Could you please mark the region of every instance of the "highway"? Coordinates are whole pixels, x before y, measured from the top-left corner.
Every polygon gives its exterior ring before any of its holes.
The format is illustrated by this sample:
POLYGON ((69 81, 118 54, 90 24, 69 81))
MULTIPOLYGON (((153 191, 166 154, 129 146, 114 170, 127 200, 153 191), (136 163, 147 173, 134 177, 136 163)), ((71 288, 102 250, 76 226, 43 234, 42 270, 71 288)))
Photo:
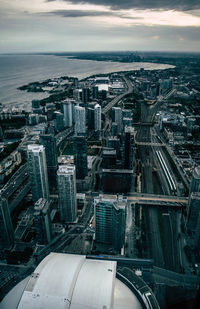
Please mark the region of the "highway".
POLYGON ((114 106, 124 97, 129 94, 133 92, 133 87, 131 81, 123 75, 122 76, 127 86, 128 90, 127 90, 122 94, 120 94, 120 95, 116 97, 102 109, 102 113, 106 114, 110 109, 114 106))

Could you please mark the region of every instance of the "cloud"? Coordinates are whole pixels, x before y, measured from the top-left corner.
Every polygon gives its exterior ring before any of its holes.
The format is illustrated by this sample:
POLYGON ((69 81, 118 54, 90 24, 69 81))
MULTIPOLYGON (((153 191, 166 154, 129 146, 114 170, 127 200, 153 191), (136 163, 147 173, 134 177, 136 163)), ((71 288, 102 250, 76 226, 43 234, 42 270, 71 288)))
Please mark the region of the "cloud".
POLYGON ((47 16, 54 15, 63 17, 68 18, 72 18, 91 17, 97 17, 102 16, 106 17, 108 16, 119 17, 123 19, 139 20, 143 18, 142 17, 130 16, 129 15, 118 12, 108 11, 104 11, 86 10, 71 10, 67 9, 69 10, 57 10, 46 12, 37 13, 38 16, 38 14, 40 15, 47 16))
MULTIPOLYGON (((63 0, 69 3, 76 4, 86 4, 101 5, 109 7, 115 10, 124 9, 135 9, 144 10, 148 9, 157 10, 169 10, 186 11, 200 9, 200 5, 199 0, 166 0, 69 0, 63 0)), ((56 0, 45 0, 48 2, 54 2, 58 0, 56 0)))
POLYGON ((89 17, 106 16, 111 16, 115 15, 114 13, 107 11, 101 11, 77 10, 55 10, 53 11, 40 13, 43 15, 55 15, 64 17, 68 18, 85 17, 89 17))

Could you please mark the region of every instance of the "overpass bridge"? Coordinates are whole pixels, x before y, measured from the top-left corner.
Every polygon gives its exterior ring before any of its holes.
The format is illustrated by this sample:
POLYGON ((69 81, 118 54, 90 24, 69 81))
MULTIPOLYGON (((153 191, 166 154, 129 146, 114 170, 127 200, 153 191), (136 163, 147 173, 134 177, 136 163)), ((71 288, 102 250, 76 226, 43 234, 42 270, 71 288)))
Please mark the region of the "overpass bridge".
POLYGON ((181 207, 187 204, 188 203, 188 199, 184 197, 172 196, 165 195, 141 194, 133 193, 132 195, 131 193, 126 195, 128 201, 144 203, 144 202, 147 204, 151 204, 162 205, 166 207, 166 205, 170 207, 170 205, 175 204, 178 206, 176 207, 181 207))
MULTIPOLYGON (((154 206, 175 207, 184 207, 188 204, 188 199, 185 197, 166 195, 159 195, 142 193, 133 192, 135 193, 131 193, 121 194, 125 199, 126 197, 129 202, 138 203, 154 206)), ((112 198, 117 195, 121 195, 116 193, 108 194, 110 193, 101 194, 103 196, 105 195, 106 198, 109 198, 109 196, 112 198)), ((92 192, 90 197, 89 198, 93 197, 97 197, 99 194, 98 192, 92 192)))
POLYGON ((135 144, 139 146, 144 146, 159 147, 166 147, 166 145, 162 143, 150 142, 139 142, 135 141, 135 144))

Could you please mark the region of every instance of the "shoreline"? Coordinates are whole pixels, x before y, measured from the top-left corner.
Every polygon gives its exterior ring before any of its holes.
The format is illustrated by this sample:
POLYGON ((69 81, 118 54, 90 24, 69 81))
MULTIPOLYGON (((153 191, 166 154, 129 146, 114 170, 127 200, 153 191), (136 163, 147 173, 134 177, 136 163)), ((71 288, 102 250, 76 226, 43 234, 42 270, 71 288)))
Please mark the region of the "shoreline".
MULTIPOLYGON (((147 62, 141 62, 127 63, 108 61, 103 61, 80 59, 82 60, 64 57, 57 57, 54 55, 48 55, 49 57, 41 56, 41 54, 33 55, 26 55, 24 63, 25 63, 24 69, 22 72, 18 70, 19 64, 15 64, 15 54, 7 56, 0 55, 0 60, 4 61, 7 57, 7 61, 10 66, 10 57, 12 56, 11 63, 12 65, 10 70, 5 70, 0 76, 0 80, 1 84, 0 91, 1 92, 0 101, 3 105, 5 107, 11 108, 16 106, 19 108, 20 106, 26 109, 33 99, 41 99, 46 97, 45 92, 30 92, 18 90, 18 88, 31 83, 42 82, 48 79, 58 78, 62 76, 78 77, 80 81, 90 78, 94 76, 99 76, 112 73, 129 72, 137 71, 143 68, 148 71, 172 69, 176 66, 170 64, 166 64, 147 62), (26 64, 29 64, 31 63, 27 70, 26 64), (42 67, 38 65, 42 63, 42 67), (14 79, 12 77, 14 71, 14 79), (9 84, 6 83, 8 79, 9 84), (52 67, 52 70, 48 69, 52 67), (35 66, 32 65, 33 62, 35 66)), ((21 56, 20 61, 23 61, 24 55, 17 55, 16 59, 21 56)))

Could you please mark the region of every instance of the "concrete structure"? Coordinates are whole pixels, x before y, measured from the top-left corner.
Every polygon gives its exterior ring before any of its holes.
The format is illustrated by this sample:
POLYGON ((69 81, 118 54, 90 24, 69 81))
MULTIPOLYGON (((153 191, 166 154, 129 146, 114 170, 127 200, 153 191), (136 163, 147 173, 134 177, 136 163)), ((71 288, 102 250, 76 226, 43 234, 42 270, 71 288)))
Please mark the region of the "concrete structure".
POLYGON ((117 272, 117 261, 91 259, 84 256, 71 254, 51 253, 38 265, 31 277, 27 278, 14 288, 5 298, 2 303, 2 309, 8 308, 17 309, 40 309, 38 308, 59 309, 120 309, 124 308, 129 309, 148 309, 153 308, 160 309, 152 292, 148 287, 138 276, 134 275, 132 282, 123 275, 117 272))
POLYGON ((200 192, 192 192, 189 199, 188 203, 187 220, 186 225, 187 231, 189 235, 191 243, 193 246, 198 247, 198 246, 200 239, 199 237, 200 233, 200 224, 199 226, 200 218, 200 192))
POLYGON ((6 199, 0 196, 0 250, 9 249, 11 248, 14 243, 14 232, 11 217, 10 212, 8 207, 8 203, 6 199))
POLYGON ((74 222, 76 219, 77 215, 77 211, 76 190, 76 185, 75 166, 73 165, 60 165, 57 173, 58 185, 58 197, 60 216, 61 221, 65 223, 74 222))
POLYGON ((45 150, 47 167, 48 177, 49 184, 50 190, 51 192, 51 190, 56 188, 56 181, 57 163, 57 153, 56 140, 54 136, 50 134, 46 134, 44 135, 40 135, 40 144, 44 146, 45 150))
POLYGON ((49 191, 48 178, 47 169, 46 158, 45 149, 43 145, 28 145, 27 157, 28 163, 29 174, 31 182, 32 196, 34 202, 36 202, 41 197, 46 199, 49 200, 49 191))
POLYGON ((95 217, 95 240, 100 243, 111 245, 112 248, 118 251, 122 248, 124 244, 125 236, 126 208, 127 200, 122 197, 112 196, 114 197, 108 197, 101 195, 99 197, 94 199, 95 217))
POLYGON ((95 131, 100 131, 101 129, 101 106, 98 104, 96 104, 94 108, 94 127, 95 131))
POLYGON ((75 106, 75 135, 82 135, 86 133, 86 119, 85 108, 80 106, 75 106))
POLYGON ((190 187, 190 195, 193 192, 200 192, 200 166, 199 166, 195 168, 193 172, 193 175, 190 187))
POLYGON ((52 238, 52 229, 50 215, 50 205, 48 201, 42 198, 41 198, 35 203, 34 210, 34 223, 36 230, 36 234, 37 240, 39 244, 45 244, 50 242, 52 238))
POLYGON ((64 123, 65 127, 71 127, 72 125, 72 104, 70 100, 68 99, 69 100, 65 100, 63 103, 64 120, 64 123))
POLYGON ((87 155, 87 145, 86 140, 84 136, 75 136, 73 140, 73 147, 74 159, 74 163, 76 167, 76 175, 77 179, 83 179, 87 176, 88 172, 87 155))

